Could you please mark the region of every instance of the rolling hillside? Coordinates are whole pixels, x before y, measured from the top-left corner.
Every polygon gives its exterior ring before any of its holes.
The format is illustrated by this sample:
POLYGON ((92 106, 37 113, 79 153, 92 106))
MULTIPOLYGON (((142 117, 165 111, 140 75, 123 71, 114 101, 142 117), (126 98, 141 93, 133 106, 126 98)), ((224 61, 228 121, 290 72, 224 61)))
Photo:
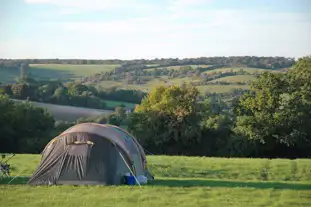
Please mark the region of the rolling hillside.
MULTIPOLYGON (((209 85, 197 85, 201 92, 213 92, 220 93, 229 92, 234 89, 249 89, 249 85, 240 85, 235 83, 242 82, 248 82, 254 80, 256 75, 266 71, 271 72, 280 72, 280 70, 276 70, 244 67, 223 67, 225 68, 209 69, 200 73, 200 77, 194 76, 176 77, 172 78, 165 75, 150 76, 146 77, 143 76, 139 78, 145 81, 139 84, 135 83, 128 83, 126 79, 118 80, 104 80, 94 83, 86 83, 105 88, 109 88, 114 87, 122 89, 131 89, 149 91, 155 86, 164 85, 188 83, 197 83, 201 81, 203 76, 214 77, 209 81, 209 85), (231 84, 229 85, 216 84, 219 82, 227 82, 231 84)), ((29 72, 34 78, 39 80, 56 79, 60 79, 64 81, 75 80, 79 81, 82 78, 91 77, 97 74, 103 74, 107 72, 113 72, 116 67, 121 65, 84 65, 62 64, 29 64, 29 72)), ((14 70, 0 69, 0 82, 6 83, 10 82, 14 82, 19 75, 19 70, 14 70)), ((146 69, 144 70, 152 73, 155 69, 162 70, 165 68, 171 71, 177 71, 182 68, 190 66, 194 69, 198 67, 205 68, 210 67, 210 65, 191 65, 177 66, 159 67, 155 65, 148 65, 148 67, 155 67, 146 69)))
POLYGON ((55 79, 59 78, 64 79, 78 79, 82 77, 86 77, 90 75, 102 72, 109 72, 114 70, 118 65, 76 65, 56 64, 31 64, 30 67, 30 71, 33 76, 38 78, 41 79, 47 79, 51 78, 55 79))
MULTIPOLYGON (((53 79, 70 80, 78 79, 102 72, 109 72, 115 69, 118 65, 84 65, 64 64, 30 64, 28 72, 35 78, 41 80, 53 79)), ((20 69, 6 69, 0 68, 0 82, 14 82, 16 78, 20 75, 20 69)))
POLYGON ((247 82, 252 81, 256 79, 256 77, 252 75, 235 75, 233 76, 229 76, 215 79, 215 80, 210 81, 211 83, 220 82, 227 82, 232 83, 243 82, 247 82))

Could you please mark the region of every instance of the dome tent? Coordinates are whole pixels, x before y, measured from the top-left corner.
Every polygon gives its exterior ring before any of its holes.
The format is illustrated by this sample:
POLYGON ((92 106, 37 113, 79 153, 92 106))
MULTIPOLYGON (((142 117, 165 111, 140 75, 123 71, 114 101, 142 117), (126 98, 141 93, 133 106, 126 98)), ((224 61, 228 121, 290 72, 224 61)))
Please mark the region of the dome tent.
POLYGON ((124 130, 118 127, 112 125, 91 123, 82 123, 74 126, 66 130, 48 143, 42 152, 42 157, 39 165, 28 182, 28 184, 36 185, 57 184, 90 185, 117 185, 122 184, 122 179, 125 174, 131 172, 135 177, 142 175, 146 176, 151 174, 147 170, 146 156, 143 149, 136 139, 124 130))

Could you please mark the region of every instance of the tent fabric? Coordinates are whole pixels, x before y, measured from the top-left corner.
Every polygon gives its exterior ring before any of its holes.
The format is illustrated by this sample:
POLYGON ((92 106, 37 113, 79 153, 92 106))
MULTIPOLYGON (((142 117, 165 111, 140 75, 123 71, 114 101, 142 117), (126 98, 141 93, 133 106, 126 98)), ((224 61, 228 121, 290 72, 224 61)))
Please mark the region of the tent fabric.
POLYGON ((43 184, 68 184, 81 185, 86 184, 90 185, 94 184, 107 185, 118 185, 122 183, 122 179, 125 174, 131 171, 137 176, 147 174, 146 163, 146 157, 141 146, 131 135, 124 130, 115 126, 90 123, 82 123, 74 126, 66 130, 47 144, 42 153, 41 161, 37 169, 27 183, 36 185, 43 184))

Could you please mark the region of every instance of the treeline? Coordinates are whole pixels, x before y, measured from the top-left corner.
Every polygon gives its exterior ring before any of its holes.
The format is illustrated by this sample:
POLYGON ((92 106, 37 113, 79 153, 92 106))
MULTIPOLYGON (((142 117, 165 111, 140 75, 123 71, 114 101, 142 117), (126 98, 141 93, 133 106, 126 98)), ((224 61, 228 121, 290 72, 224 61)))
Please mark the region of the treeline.
POLYGON ((292 158, 303 157, 311 157, 311 113, 311 57, 307 57, 300 60, 288 74, 278 74, 265 72, 253 83, 250 91, 245 93, 237 99, 233 100, 233 110, 224 110, 226 103, 219 99, 213 99, 203 102, 198 101, 198 90, 194 87, 185 85, 181 87, 173 86, 167 88, 161 87, 149 94, 136 109, 135 113, 129 114, 129 131, 134 134, 146 149, 155 154, 187 155, 204 156, 214 156, 267 157, 288 157, 292 158))
POLYGON ((19 103, 9 100, 9 97, 5 95, 0 95, 0 129, 1 133, 0 140, 0 152, 17 152, 32 153, 38 153, 42 151, 42 147, 56 134, 53 134, 54 130, 54 120, 52 116, 44 109, 35 107, 28 103, 19 103))
POLYGON ((89 118, 81 118, 75 122, 56 121, 46 109, 35 107, 27 101, 17 102, 10 100, 8 96, 0 94, 0 129, 1 133, 0 140, 0 153, 41 153, 45 145, 53 138, 57 136, 65 130, 75 124, 85 122, 109 123, 110 124, 119 125, 123 123, 125 114, 124 108, 116 106, 115 113, 89 118))
POLYGON ((13 99, 25 100, 56 104, 82 107, 100 109, 110 109, 114 110, 114 108, 108 107, 104 100, 112 100, 116 101, 136 103, 140 103, 142 99, 146 94, 142 91, 128 90, 118 90, 114 88, 109 89, 105 90, 91 86, 84 85, 79 83, 72 82, 68 83, 64 83, 57 81, 37 81, 28 77, 22 77, 17 83, 11 84, 0 84, 0 94, 4 94, 8 96, 13 99))
POLYGON ((117 67, 115 71, 105 72, 104 72, 87 77, 83 79, 82 79, 81 83, 92 83, 92 84, 107 80, 118 81, 126 81, 127 84, 143 84, 150 80, 152 78, 158 78, 161 76, 167 76, 171 79, 176 78, 191 77, 196 76, 200 76, 200 72, 198 70, 194 70, 191 66, 181 66, 177 69, 160 68, 156 68, 151 70, 140 69, 136 68, 131 68, 131 70, 126 71, 118 70, 118 68, 117 67))
MULTIPOLYGON (((272 73, 266 72, 260 75, 251 85, 250 91, 234 91, 241 96, 232 100, 232 107, 228 108, 227 104, 222 97, 210 94, 209 99, 202 100, 196 87, 189 85, 162 87, 157 88, 147 95, 137 107, 134 113, 126 114, 123 109, 119 107, 112 116, 81 120, 77 121, 87 121, 102 123, 113 123, 117 125, 128 125, 128 131, 134 135, 147 151, 156 154, 203 156, 240 157, 255 157, 284 158, 311 157, 311 67, 311 57, 306 57, 299 60, 288 73, 272 73)), ((16 105, 4 96, 0 96, 0 108, 1 152, 38 152, 51 137, 75 123, 61 123, 56 126, 50 115, 43 110, 34 108, 28 105, 16 105)))
POLYGON ((207 65, 215 65, 238 66, 242 66, 264 68, 274 69, 277 68, 284 68, 291 67, 295 62, 295 58, 279 57, 268 57, 246 56, 232 56, 230 57, 210 57, 188 58, 181 59, 177 58, 145 59, 123 60, 116 59, 102 60, 75 59, 0 59, 0 68, 5 67, 19 67, 21 63, 30 64, 95 64, 120 64, 124 68, 128 68, 133 67, 137 68, 139 66, 152 67, 148 65, 156 65, 160 67, 164 66, 187 65, 198 65, 202 64, 207 65))
MULTIPOLYGON (((81 80, 81 83, 89 83, 93 84, 108 80, 113 81, 124 81, 128 84, 134 84, 136 85, 143 84, 149 81, 154 78, 159 78, 162 76, 166 76, 170 79, 179 78, 184 78, 186 77, 198 79, 201 81, 194 83, 196 85, 200 85, 213 84, 208 81, 214 80, 218 78, 237 75, 252 75, 248 72, 242 68, 236 72, 232 69, 228 69, 228 71, 220 72, 202 73, 204 71, 211 71, 217 68, 221 68, 225 66, 195 67, 189 66, 180 66, 175 69, 168 69, 167 67, 161 68, 155 68, 151 70, 139 69, 131 68, 131 70, 126 72, 122 71, 116 71, 104 72, 92 75, 93 76, 86 77, 81 80)), ((254 75, 258 75, 260 73, 254 73, 254 75)), ((245 84, 244 82, 240 84, 245 84)))

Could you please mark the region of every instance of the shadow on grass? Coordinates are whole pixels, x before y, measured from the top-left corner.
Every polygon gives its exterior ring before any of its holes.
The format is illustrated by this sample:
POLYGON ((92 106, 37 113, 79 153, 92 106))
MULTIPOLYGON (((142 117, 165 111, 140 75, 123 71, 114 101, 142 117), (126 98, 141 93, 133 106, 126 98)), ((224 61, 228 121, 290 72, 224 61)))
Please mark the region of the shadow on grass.
MULTIPOLYGON (((28 71, 32 77, 37 80, 60 80, 65 81, 74 79, 79 78, 81 78, 81 76, 74 74, 73 71, 60 70, 56 70, 44 68, 32 68, 28 71)), ((16 82, 16 80, 20 75, 20 70, 18 69, 14 69, 0 68, 0 82, 5 83, 12 83, 16 82)))
POLYGON ((16 184, 14 185, 18 184, 17 185, 23 184, 27 184, 27 183, 29 179, 29 177, 15 177, 17 178, 11 177, 3 177, 5 178, 1 178, 0 181, 0 185, 7 184, 16 184))
POLYGON ((222 187, 231 188, 244 187, 248 188, 267 189, 282 189, 303 190, 311 190, 311 184, 290 183, 270 182, 262 182, 258 181, 258 182, 236 181, 232 181, 210 180, 190 180, 182 179, 184 180, 174 179, 158 179, 160 180, 155 180, 149 185, 158 186, 179 187, 222 187))
MULTIPOLYGON (((153 182, 147 185, 151 186, 155 186, 178 187, 213 187, 236 188, 245 188, 268 189, 279 189, 302 190, 311 190, 311 184, 290 183, 270 182, 259 182, 261 181, 256 182, 254 181, 250 182, 244 181, 233 181, 211 180, 202 180, 170 179, 161 179, 152 181, 153 182)), ((0 179, 0 185, 5 185, 10 183, 10 185, 24 185, 28 183, 29 177, 17 177, 13 179, 13 177, 9 178, 8 177, 0 179)))

